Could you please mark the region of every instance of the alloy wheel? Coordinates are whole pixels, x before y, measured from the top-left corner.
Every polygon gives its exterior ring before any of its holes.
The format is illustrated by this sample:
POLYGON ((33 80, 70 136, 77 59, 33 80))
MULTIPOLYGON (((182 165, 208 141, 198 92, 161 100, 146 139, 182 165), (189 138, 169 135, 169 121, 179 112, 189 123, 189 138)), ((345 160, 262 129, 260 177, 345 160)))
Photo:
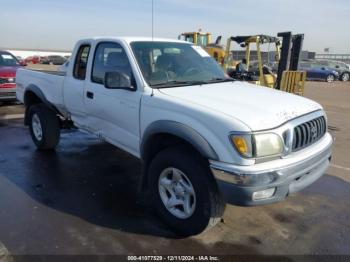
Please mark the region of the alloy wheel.
POLYGON ((32 119, 32 127, 33 133, 35 137, 38 141, 42 141, 41 140, 43 136, 42 128, 40 120, 37 114, 33 114, 32 119))
POLYGON ((180 170, 176 168, 170 167, 163 170, 160 175, 158 182, 158 187, 160 196, 163 203, 166 208, 170 213, 176 217, 181 219, 185 219, 189 217, 194 213, 196 206, 196 196, 194 188, 191 182, 185 174, 180 170))

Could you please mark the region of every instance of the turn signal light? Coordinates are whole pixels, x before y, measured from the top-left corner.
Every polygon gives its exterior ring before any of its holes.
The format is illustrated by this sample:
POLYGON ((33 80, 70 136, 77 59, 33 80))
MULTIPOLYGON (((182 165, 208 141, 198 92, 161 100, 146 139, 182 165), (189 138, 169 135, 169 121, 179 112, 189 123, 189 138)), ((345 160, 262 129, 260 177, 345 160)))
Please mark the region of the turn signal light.
POLYGON ((248 152, 248 147, 246 142, 244 138, 242 137, 234 137, 233 140, 233 142, 236 148, 241 154, 246 155, 248 152))

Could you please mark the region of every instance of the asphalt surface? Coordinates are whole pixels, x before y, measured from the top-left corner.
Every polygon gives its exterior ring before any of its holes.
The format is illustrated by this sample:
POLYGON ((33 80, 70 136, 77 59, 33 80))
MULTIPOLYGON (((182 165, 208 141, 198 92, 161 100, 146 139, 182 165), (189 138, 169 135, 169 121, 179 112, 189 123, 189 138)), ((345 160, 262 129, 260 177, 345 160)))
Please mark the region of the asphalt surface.
POLYGON ((336 139, 332 166, 325 176, 301 192, 292 195, 283 202, 267 206, 253 207, 238 207, 228 205, 222 222, 211 230, 191 238, 179 239, 153 214, 145 197, 138 192, 140 169, 138 160, 93 136, 77 131, 66 131, 62 133, 60 144, 55 152, 40 153, 36 150, 21 117, 24 108, 19 105, 5 104, 0 107, 0 262, 2 254, 25 255, 120 254, 141 254, 145 255, 174 254, 210 254, 217 255, 240 254, 298 255, 309 254, 350 254, 350 160, 349 156, 350 136, 350 82, 330 84, 313 82, 307 84, 306 95, 323 104, 328 114, 329 130, 336 139))

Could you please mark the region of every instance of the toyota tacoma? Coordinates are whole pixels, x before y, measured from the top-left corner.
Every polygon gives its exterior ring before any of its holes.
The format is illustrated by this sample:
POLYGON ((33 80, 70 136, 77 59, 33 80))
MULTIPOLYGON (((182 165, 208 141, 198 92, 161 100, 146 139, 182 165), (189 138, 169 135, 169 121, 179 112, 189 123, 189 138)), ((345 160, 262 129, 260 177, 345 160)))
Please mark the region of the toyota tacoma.
POLYGON ((155 211, 172 229, 182 235, 195 235, 216 224, 223 215, 226 203, 245 206, 263 205, 283 200, 290 194, 303 189, 321 177, 327 170, 331 157, 332 136, 327 132, 327 120, 325 112, 318 103, 305 98, 284 92, 237 81, 228 77, 216 62, 201 48, 190 43, 176 40, 128 37, 116 38, 94 38, 81 40, 77 43, 68 66, 64 72, 42 72, 20 69, 17 73, 17 98, 25 104, 25 125, 29 126, 32 139, 39 150, 53 150, 59 142, 61 128, 73 126, 91 133, 139 158, 142 164, 142 187, 149 195, 155 211))

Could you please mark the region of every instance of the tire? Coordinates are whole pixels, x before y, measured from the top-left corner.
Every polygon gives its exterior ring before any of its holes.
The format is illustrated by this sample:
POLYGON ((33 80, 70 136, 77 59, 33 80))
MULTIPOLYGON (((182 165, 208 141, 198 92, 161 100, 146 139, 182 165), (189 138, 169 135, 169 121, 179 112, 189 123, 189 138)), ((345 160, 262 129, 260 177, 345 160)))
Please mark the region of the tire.
MULTIPOLYGON (((176 146, 164 150, 158 153, 152 161, 148 170, 149 180, 149 185, 152 201, 155 210, 159 217, 178 234, 185 237, 198 234, 214 226, 220 221, 225 209, 225 203, 217 187, 216 182, 209 170, 208 164, 197 152, 186 146, 176 146), (175 191, 171 194, 169 190, 164 190, 163 181, 167 181, 167 186, 172 189, 177 187, 168 183, 170 180, 175 181, 174 174, 182 178, 177 180, 184 190, 188 192, 193 191, 193 194, 187 199, 190 199, 188 207, 189 212, 185 213, 185 205, 175 205, 169 209, 164 205, 168 201, 164 201, 164 192, 166 193, 165 198, 173 196, 175 191), (193 190, 188 190, 191 186, 193 190)), ((183 201, 177 199, 176 201, 183 201)))
POLYGON ((350 74, 348 73, 343 73, 341 77, 341 80, 344 82, 349 81, 350 77, 350 74))
POLYGON ((326 82, 331 83, 335 81, 335 76, 332 74, 328 75, 326 78, 326 82))
POLYGON ((39 104, 29 107, 29 127, 31 136, 33 141, 39 150, 49 150, 54 149, 57 145, 59 141, 60 137, 60 124, 59 119, 55 112, 54 112, 43 104, 39 104))

